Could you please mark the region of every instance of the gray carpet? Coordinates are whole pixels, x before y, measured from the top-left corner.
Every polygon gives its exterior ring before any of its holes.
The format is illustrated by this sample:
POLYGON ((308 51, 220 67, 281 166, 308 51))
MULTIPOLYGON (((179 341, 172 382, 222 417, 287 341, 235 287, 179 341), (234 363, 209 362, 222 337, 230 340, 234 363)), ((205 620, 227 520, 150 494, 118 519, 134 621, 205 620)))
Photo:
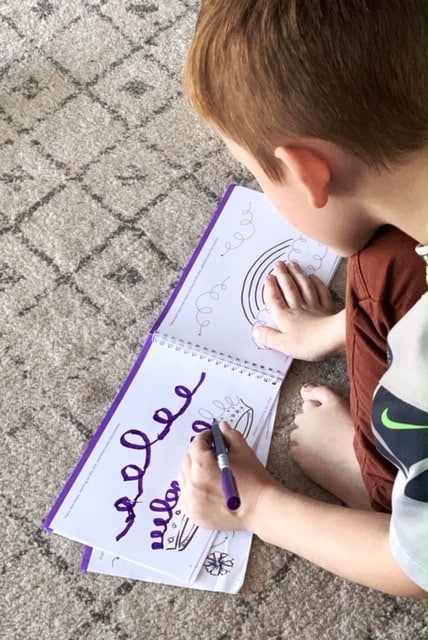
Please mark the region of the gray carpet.
MULTIPOLYGON (((226 186, 232 181, 256 186, 190 113, 181 95, 180 74, 198 3, 192 0, 74 0, 3 0, 0 4, 0 244, 2 421, 1 428, 1 562, 0 637, 9 639, 120 640, 188 638, 222 640, 260 639, 337 640, 421 640, 425 637, 424 604, 386 596, 343 581, 278 548, 254 540, 245 584, 237 596, 199 592, 79 572, 81 546, 43 531, 42 522, 134 362, 152 323, 158 316, 226 186)), ((269 462, 269 469, 288 486, 324 499, 330 499, 304 479, 288 457, 288 443, 301 382, 320 378, 345 389, 345 366, 339 358, 317 365, 295 363, 284 385, 269 462)), ((343 297, 343 268, 334 282, 338 298, 343 297)))

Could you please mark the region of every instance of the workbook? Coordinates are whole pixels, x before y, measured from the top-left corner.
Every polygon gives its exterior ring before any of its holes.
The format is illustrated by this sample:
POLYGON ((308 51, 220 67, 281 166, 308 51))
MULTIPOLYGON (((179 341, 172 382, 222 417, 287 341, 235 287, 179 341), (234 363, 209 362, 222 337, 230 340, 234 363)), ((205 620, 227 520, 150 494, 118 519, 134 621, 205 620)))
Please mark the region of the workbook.
POLYGON ((168 302, 152 329, 133 368, 45 521, 46 529, 85 544, 84 568, 167 583, 234 592, 243 581, 251 537, 247 533, 218 532, 200 528, 188 518, 182 507, 181 490, 178 480, 182 461, 194 436, 211 427, 213 419, 226 420, 243 435, 265 464, 267 458, 280 385, 292 361, 283 354, 262 347, 253 340, 252 328, 256 324, 274 325, 264 299, 264 281, 278 260, 297 261, 309 273, 315 273, 326 283, 330 282, 338 263, 338 256, 326 247, 305 237, 293 228, 280 216, 262 193, 232 184, 228 189, 168 302), (210 582, 203 574, 212 571, 216 580, 210 582))
MULTIPOLYGON (((162 573, 136 563, 131 562, 98 549, 86 548, 83 557, 81 567, 83 571, 94 572, 131 579, 153 582, 181 587, 221 592, 234 593, 238 592, 243 583, 247 567, 252 539, 252 534, 245 531, 219 531, 215 535, 208 551, 204 554, 203 563, 194 581, 190 582, 185 582, 170 574, 162 573)), ((276 407, 275 403, 259 441, 253 445, 256 455, 262 463, 266 465, 275 419, 276 407)))

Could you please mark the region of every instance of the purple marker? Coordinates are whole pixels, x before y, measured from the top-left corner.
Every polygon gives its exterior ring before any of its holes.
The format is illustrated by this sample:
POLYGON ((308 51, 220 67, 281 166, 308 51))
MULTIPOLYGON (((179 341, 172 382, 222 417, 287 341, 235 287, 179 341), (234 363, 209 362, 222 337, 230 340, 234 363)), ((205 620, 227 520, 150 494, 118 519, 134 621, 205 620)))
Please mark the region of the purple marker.
POLYGON ((232 471, 224 440, 219 425, 218 421, 214 419, 211 428, 215 452, 217 459, 218 465, 221 471, 223 492, 226 500, 227 507, 231 510, 236 510, 240 507, 241 502, 235 480, 232 471))

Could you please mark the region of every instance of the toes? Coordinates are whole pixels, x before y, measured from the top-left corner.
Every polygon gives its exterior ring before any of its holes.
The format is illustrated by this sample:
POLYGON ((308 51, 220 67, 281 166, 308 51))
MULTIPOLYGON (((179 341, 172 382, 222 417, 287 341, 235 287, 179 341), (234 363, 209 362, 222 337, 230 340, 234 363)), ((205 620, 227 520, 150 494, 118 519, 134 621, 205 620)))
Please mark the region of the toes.
POLYGON ((303 385, 300 391, 304 403, 310 401, 315 402, 316 406, 333 401, 343 400, 341 396, 336 392, 329 387, 322 385, 318 385, 311 383, 303 385))
POLYGON ((306 383, 301 387, 300 392, 302 397, 306 397, 314 390, 319 386, 313 383, 306 383))
POLYGON ((312 399, 308 399, 303 401, 302 406, 302 411, 304 412, 310 409, 315 408, 321 406, 321 402, 317 400, 312 399))

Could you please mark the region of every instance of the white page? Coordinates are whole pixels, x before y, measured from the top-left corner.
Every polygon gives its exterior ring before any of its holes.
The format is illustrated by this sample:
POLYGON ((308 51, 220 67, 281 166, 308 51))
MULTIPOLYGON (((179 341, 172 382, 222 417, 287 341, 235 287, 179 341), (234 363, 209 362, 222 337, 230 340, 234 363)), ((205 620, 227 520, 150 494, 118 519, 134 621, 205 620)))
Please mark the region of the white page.
MULTIPOLYGON (((251 444, 258 436, 278 391, 279 383, 292 361, 280 353, 259 348, 252 339, 251 327, 257 322, 273 324, 264 306, 263 281, 277 260, 298 260, 308 272, 314 272, 326 282, 330 281, 339 259, 324 246, 304 238, 281 218, 263 194, 239 186, 228 190, 163 312, 153 328, 155 343, 149 339, 126 382, 45 522, 47 528, 113 555, 170 575, 184 582, 193 581, 201 568, 214 534, 192 526, 181 511, 177 476, 195 427, 203 423, 208 426, 213 418, 224 418, 243 431, 251 444), (235 366, 219 367, 210 350, 249 362, 235 366), (189 353, 167 348, 158 341, 165 334, 177 337, 180 349, 193 345, 189 353), (260 366, 280 372, 273 385, 268 373, 258 378, 247 374, 249 369, 260 366), (194 355, 194 350, 202 352, 203 361, 194 355)), ((245 552, 236 562, 245 563, 245 552)))
MULTIPOLYGON (((244 531, 220 531, 216 535, 205 557, 203 564, 195 581, 191 583, 178 580, 172 576, 168 576, 97 549, 86 549, 81 568, 86 571, 118 576, 126 578, 197 589, 229 593, 237 593, 242 586, 245 576, 252 540, 252 534, 244 531)), ((276 401, 271 414, 254 447, 257 455, 261 462, 266 465, 276 414, 277 403, 276 401)))
POLYGON ((264 295, 264 282, 267 274, 271 272, 276 261, 298 261, 308 273, 314 273, 328 285, 340 260, 335 253, 323 245, 307 238, 291 227, 284 218, 280 216, 263 193, 242 187, 234 187, 224 205, 223 200, 192 260, 154 329, 213 350, 281 371, 284 375, 292 360, 277 351, 260 348, 252 339, 252 326, 257 323, 273 325, 272 320, 265 308, 264 295))
POLYGON ((126 391, 107 416, 46 521, 45 525, 57 533, 112 554, 175 576, 182 581, 190 581, 196 577, 214 535, 211 531, 194 527, 181 510, 177 480, 183 456, 187 453, 191 439, 201 428, 208 428, 213 418, 226 419, 244 433, 250 446, 257 440, 278 393, 279 385, 265 382, 261 379, 181 352, 156 343, 145 349, 131 376, 132 380, 126 391), (115 504, 119 498, 122 511, 116 509, 115 504), (123 473, 133 479, 124 482, 123 473), (130 448, 130 444, 141 448, 130 448))

